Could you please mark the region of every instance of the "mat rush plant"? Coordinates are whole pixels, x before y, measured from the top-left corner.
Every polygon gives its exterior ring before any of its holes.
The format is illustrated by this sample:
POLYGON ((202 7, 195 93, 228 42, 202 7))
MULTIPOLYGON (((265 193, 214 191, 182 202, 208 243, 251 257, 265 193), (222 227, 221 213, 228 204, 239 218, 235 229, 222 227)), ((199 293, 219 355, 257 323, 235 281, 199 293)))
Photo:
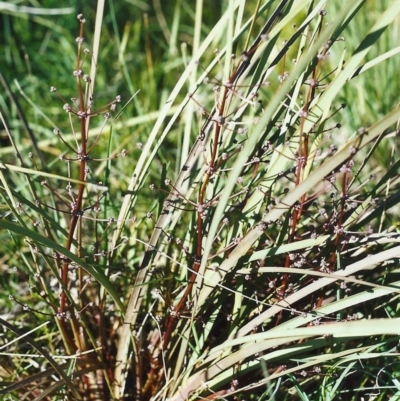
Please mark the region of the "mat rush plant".
MULTIPOLYGON (((398 349, 400 330, 398 298, 400 292, 397 205, 399 187, 397 126, 400 113, 393 95, 376 120, 353 131, 351 123, 361 121, 354 84, 362 96, 372 83, 362 78, 386 65, 399 67, 399 46, 377 54, 375 47, 387 28, 395 27, 393 35, 398 35, 400 1, 389 1, 362 39, 352 32, 359 26, 358 17, 373 9, 364 1, 281 1, 251 2, 230 0, 212 30, 205 27, 202 2, 197 2, 193 30, 193 54, 176 57, 176 38, 171 33, 169 59, 180 62, 181 73, 158 112, 137 118, 141 125, 153 124, 145 142, 140 142, 140 128, 124 137, 122 119, 139 97, 133 90, 116 116, 120 95, 101 105, 94 86, 96 75, 103 10, 99 1, 92 51, 84 41, 85 18, 80 13, 75 70, 76 89, 51 86, 51 93, 64 112, 56 123, 46 119, 52 138, 38 140, 4 75, 0 77, 8 98, 26 127, 27 137, 22 137, 8 124, 14 112, 0 114, 10 144, 1 151, 0 188, 2 200, 1 241, 2 272, 0 393, 3 400, 368 400, 400 400, 398 349)), ((175 3, 174 29, 181 26, 180 2, 175 3)), ((152 79, 142 82, 158 102, 152 79)), ((148 64, 151 59, 150 46, 146 47, 148 64)))

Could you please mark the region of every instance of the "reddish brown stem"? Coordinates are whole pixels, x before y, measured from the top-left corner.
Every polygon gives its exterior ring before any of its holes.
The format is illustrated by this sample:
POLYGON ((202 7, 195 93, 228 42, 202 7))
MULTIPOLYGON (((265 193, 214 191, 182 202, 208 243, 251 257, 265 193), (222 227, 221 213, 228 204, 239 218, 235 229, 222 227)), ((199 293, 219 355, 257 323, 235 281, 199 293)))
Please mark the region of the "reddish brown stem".
MULTIPOLYGON (((86 159, 87 138, 86 129, 86 119, 82 117, 80 121, 81 144, 81 148, 77 150, 80 161, 79 170, 79 179, 81 182, 78 186, 78 192, 76 201, 71 213, 72 216, 65 248, 70 251, 79 221, 81 217, 81 213, 83 206, 83 199, 85 187, 84 183, 85 179, 86 159)), ((67 308, 67 300, 66 291, 68 287, 68 279, 69 261, 65 258, 63 258, 61 277, 63 287, 60 298, 59 312, 62 319, 63 315, 67 308)), ((77 80, 79 99, 79 108, 83 117, 85 114, 85 104, 83 91, 80 74, 77 74, 77 80)), ((64 320, 62 320, 62 325, 63 331, 72 347, 74 351, 81 345, 79 344, 73 344, 73 342, 70 338, 66 329, 64 320)), ((78 41, 78 47, 77 64, 76 69, 80 70, 81 50, 82 44, 78 41)), ((81 23, 80 33, 80 37, 83 37, 83 23, 81 23)), ((80 244, 78 244, 78 256, 80 256, 80 244)))

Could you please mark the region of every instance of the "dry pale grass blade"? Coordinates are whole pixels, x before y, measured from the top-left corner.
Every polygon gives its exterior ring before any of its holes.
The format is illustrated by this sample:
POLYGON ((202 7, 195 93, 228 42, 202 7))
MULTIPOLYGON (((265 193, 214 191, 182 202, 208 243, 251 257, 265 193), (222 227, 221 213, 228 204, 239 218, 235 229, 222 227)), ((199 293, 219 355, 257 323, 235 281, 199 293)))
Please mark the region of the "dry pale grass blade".
POLYGON ((40 171, 33 169, 18 166, 9 164, 0 163, 0 169, 12 171, 35 177, 44 177, 51 178, 57 180, 65 181, 83 185, 99 189, 99 190, 106 191, 109 189, 102 185, 82 181, 61 175, 50 173, 44 171, 40 171))
MULTIPOLYGON (((93 40, 92 58, 90 73, 90 89, 89 98, 93 98, 95 91, 96 72, 97 72, 98 57, 100 49, 101 32, 103 23, 104 9, 105 0, 100 0, 97 2, 95 27, 93 40)), ((86 120, 86 133, 90 132, 89 126, 90 128, 90 114, 86 120)))
POLYGON ((369 61, 356 69, 356 71, 351 75, 350 79, 352 79, 364 73, 370 69, 375 67, 377 66, 384 61, 385 61, 399 54, 400 52, 400 46, 397 47, 369 61))
POLYGON ((13 4, 9 2, 0 2, 0 11, 5 12, 12 14, 19 15, 23 14, 51 16, 52 15, 61 15, 70 14, 74 12, 74 7, 56 8, 47 8, 31 7, 20 5, 13 4))
MULTIPOLYGON (((319 271, 310 270, 298 268, 283 267, 275 266, 271 266, 267 267, 261 267, 257 269, 257 272, 261 274, 286 273, 291 274, 296 274, 313 277, 325 277, 330 279, 334 279, 338 282, 352 283, 362 285, 373 288, 382 289, 391 292, 399 292, 400 290, 388 286, 382 285, 359 279, 349 276, 337 275, 334 273, 326 273, 319 271)), ((251 273, 251 269, 249 268, 238 269, 237 274, 245 275, 251 273)), ((368 268, 373 268, 376 266, 373 265, 368 268)))

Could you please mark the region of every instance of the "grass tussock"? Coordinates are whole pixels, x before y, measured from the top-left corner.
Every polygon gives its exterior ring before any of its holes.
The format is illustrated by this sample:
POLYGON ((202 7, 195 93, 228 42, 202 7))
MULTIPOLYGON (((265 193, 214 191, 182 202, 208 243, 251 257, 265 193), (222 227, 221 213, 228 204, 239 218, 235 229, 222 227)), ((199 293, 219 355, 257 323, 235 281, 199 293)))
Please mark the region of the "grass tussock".
POLYGON ((4 27, 0 103, 1 134, 0 193, 1 197, 0 393, 5 400, 320 400, 397 399, 400 391, 396 377, 398 366, 399 317, 398 150, 398 48, 399 2, 386 0, 381 6, 360 0, 354 2, 266 1, 175 2, 167 5, 155 0, 151 3, 97 3, 97 9, 76 13, 73 2, 61 9, 50 0, 45 9, 11 4, 1 10, 4 27), (135 9, 135 19, 123 19, 135 9))

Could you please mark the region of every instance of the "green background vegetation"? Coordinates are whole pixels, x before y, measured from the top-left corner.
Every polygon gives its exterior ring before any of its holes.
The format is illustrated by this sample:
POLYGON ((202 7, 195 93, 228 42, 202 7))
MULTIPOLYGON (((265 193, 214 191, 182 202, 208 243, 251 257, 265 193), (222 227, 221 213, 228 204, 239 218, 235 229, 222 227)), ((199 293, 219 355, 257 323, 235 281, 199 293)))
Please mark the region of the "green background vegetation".
MULTIPOLYGON (((316 14, 308 32, 286 47, 308 16, 320 3, 290 1, 268 33, 273 36, 259 46, 245 75, 228 92, 227 83, 241 63, 243 50, 249 48, 278 5, 279 1, 106 1, 100 39, 94 32, 99 15, 96 1, 65 1, 65 13, 51 14, 49 10, 60 8, 59 1, 0 3, 0 72, 2 76, 0 138, 1 186, 0 263, 0 396, 6 400, 33 399, 119 399, 113 379, 127 380, 124 392, 128 399, 324 400, 356 400, 374 394, 377 400, 398 400, 399 283, 398 248, 399 147, 398 136, 400 2, 396 1, 358 1, 360 9, 352 15, 323 63, 315 60, 328 41, 317 43, 335 22, 347 2, 326 0, 326 17, 316 14), (65 188, 69 177, 78 178, 78 163, 59 160, 63 157, 77 158, 80 126, 74 116, 72 126, 62 105, 80 94, 76 80, 78 12, 85 16, 84 48, 99 40, 94 109, 106 106, 119 94, 122 98, 105 129, 102 115, 90 121, 92 150, 85 166, 91 170, 85 195, 86 217, 71 246, 67 246, 71 220, 65 188), (68 295, 77 302, 82 320, 70 325, 55 317, 59 303, 61 255, 66 255, 77 276, 68 276, 68 295), (203 132, 208 132, 204 148, 183 181, 179 181, 191 147, 203 132), (87 358, 65 360, 56 356, 75 355, 79 335, 73 330, 80 327, 87 358), (370 68, 342 82, 339 74, 352 62, 370 68), (255 23, 236 36, 230 35, 229 20, 241 27, 252 18, 255 23), (269 81, 259 88, 257 98, 244 101, 267 71, 269 81), (383 30, 370 33, 376 21, 389 21, 383 30), (319 81, 314 93, 307 82, 316 73, 319 81), (129 372, 124 377, 116 360, 121 357, 129 372), (313 96, 305 119, 298 113, 313 96), (372 48, 358 59, 362 42, 372 48), (166 215, 160 239, 154 236, 166 215), (218 125, 220 107, 227 122, 218 125), (217 32, 212 31, 225 16, 227 20, 217 32), (203 51, 198 50, 208 38, 211 44, 203 51), (199 55, 197 67, 192 67, 193 54, 199 55), (18 338, 29 330, 35 330, 27 339, 18 338), (223 56, 227 46, 235 58, 223 56), (123 319, 132 325, 124 333, 123 319), (42 184, 43 173, 47 174, 48 186, 42 184), (50 91, 53 85, 63 100, 50 91), (287 23, 280 28, 279 21, 288 17, 287 23), (287 81, 278 79, 288 70, 287 81), (302 167, 300 155, 309 160, 302 167), (106 195, 96 185, 107 187, 106 195), (333 280, 322 287, 321 280, 333 280)), ((90 73, 91 54, 81 59, 83 72, 90 73)))

